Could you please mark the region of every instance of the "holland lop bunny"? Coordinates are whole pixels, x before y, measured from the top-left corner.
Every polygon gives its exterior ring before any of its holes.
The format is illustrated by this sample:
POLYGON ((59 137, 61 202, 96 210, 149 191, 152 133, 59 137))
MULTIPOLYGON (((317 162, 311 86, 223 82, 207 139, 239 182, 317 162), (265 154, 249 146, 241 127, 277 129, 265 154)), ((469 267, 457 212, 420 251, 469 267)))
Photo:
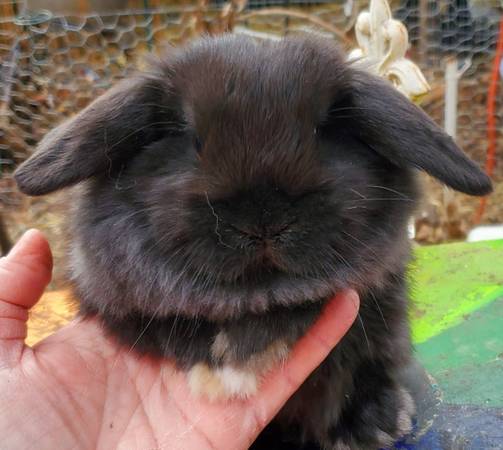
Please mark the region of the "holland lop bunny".
POLYGON ((359 317, 345 337, 279 413, 271 429, 254 444, 254 448, 375 449, 385 447, 410 430, 414 406, 409 394, 399 383, 396 373, 410 361, 411 345, 407 313, 408 302, 405 269, 410 254, 406 225, 418 201, 417 169, 423 170, 452 188, 471 195, 487 195, 491 190, 490 180, 430 118, 387 83, 347 63, 335 44, 328 40, 300 37, 265 43, 230 35, 217 38, 206 38, 172 52, 148 72, 121 82, 77 115, 48 134, 14 176, 24 194, 39 195, 78 184, 72 194, 70 271, 83 316, 98 316, 104 328, 120 342, 139 351, 173 359, 186 371, 193 393, 216 399, 254 394, 265 371, 286 357, 290 349, 319 315, 326 301, 343 288, 352 287, 362 296, 359 317))

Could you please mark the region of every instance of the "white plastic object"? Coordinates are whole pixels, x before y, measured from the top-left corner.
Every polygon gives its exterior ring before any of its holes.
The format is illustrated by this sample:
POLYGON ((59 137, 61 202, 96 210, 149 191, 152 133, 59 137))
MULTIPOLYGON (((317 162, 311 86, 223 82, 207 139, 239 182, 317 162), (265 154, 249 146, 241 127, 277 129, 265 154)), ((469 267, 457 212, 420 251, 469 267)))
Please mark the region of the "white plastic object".
POLYGON ((349 55, 349 60, 355 61, 359 60, 367 62, 370 70, 392 82, 397 89, 413 101, 417 101, 431 90, 429 85, 418 66, 405 57, 409 46, 408 33, 406 28, 400 21, 393 19, 390 7, 386 0, 371 0, 369 10, 359 14, 355 27, 355 33, 359 48, 352 50, 349 55))
POLYGON ((487 225, 479 226, 475 228, 470 231, 467 237, 467 242, 474 242, 490 240, 494 240, 503 239, 503 224, 498 224, 494 225, 487 225))

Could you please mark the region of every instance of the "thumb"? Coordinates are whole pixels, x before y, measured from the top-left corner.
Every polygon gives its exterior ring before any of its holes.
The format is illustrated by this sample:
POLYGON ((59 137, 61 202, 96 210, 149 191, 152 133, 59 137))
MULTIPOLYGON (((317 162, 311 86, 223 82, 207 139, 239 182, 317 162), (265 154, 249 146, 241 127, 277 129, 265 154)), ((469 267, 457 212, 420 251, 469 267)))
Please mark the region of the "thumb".
POLYGON ((27 331, 26 323, 28 318, 28 311, 39 299, 51 278, 52 266, 52 257, 49 245, 42 233, 36 230, 29 230, 22 237, 7 256, 0 259, 0 367, 17 362, 20 357, 27 331))

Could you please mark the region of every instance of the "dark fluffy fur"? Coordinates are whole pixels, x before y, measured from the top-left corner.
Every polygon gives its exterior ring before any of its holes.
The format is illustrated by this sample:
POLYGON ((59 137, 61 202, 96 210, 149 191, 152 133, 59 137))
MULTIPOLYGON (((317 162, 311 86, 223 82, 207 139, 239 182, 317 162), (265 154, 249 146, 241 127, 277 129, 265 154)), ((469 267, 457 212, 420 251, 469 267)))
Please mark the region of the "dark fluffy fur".
POLYGON ((490 181, 425 114, 388 84, 349 65, 332 42, 310 38, 292 38, 277 42, 257 43, 247 38, 228 36, 216 39, 206 39, 174 52, 148 72, 122 82, 75 117, 48 134, 33 157, 19 168, 15 177, 22 191, 34 196, 81 182, 74 193, 73 240, 71 247, 71 274, 84 314, 100 316, 105 328, 125 344, 143 351, 173 357, 186 369, 201 361, 218 366, 222 362, 210 356, 209 348, 218 331, 225 330, 230 339, 231 357, 238 365, 280 338, 291 346, 318 316, 325 301, 342 288, 353 287, 361 294, 360 316, 342 342, 282 410, 275 423, 277 433, 266 433, 254 446, 272 448, 288 445, 299 449, 302 441, 328 449, 371 449, 383 444, 383 432, 396 439, 402 432, 398 417, 404 411, 395 374, 408 361, 411 351, 407 313, 407 292, 404 272, 409 253, 407 224, 418 198, 414 169, 422 169, 455 189, 478 196, 490 192, 490 181))

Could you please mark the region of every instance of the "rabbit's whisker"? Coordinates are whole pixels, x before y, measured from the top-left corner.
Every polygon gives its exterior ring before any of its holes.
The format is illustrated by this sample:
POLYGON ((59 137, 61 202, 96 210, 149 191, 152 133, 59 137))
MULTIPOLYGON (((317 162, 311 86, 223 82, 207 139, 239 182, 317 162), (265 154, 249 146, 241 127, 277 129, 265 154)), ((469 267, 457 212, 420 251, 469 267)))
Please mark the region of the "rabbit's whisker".
POLYGON ((384 324, 387 331, 389 332, 389 328, 386 320, 385 319, 382 311, 378 301, 373 291, 369 289, 369 293, 373 300, 376 306, 384 324))
POLYGON ((380 189, 388 191, 396 194, 399 196, 405 198, 403 199, 411 200, 411 198, 400 192, 396 190, 389 187, 377 185, 368 185, 367 187, 369 188, 380 189))
POLYGON ((205 195, 207 203, 216 221, 215 225, 214 232, 217 236, 220 244, 231 249, 235 250, 235 248, 224 242, 221 234, 219 230, 219 223, 221 219, 220 218, 213 207, 209 199, 208 193, 206 192, 205 191, 205 195))
POLYGON ((366 330, 364 323, 364 322, 360 313, 358 313, 357 316, 360 324, 362 328, 363 332, 367 345, 369 352, 371 352, 371 348, 370 344, 366 330))

